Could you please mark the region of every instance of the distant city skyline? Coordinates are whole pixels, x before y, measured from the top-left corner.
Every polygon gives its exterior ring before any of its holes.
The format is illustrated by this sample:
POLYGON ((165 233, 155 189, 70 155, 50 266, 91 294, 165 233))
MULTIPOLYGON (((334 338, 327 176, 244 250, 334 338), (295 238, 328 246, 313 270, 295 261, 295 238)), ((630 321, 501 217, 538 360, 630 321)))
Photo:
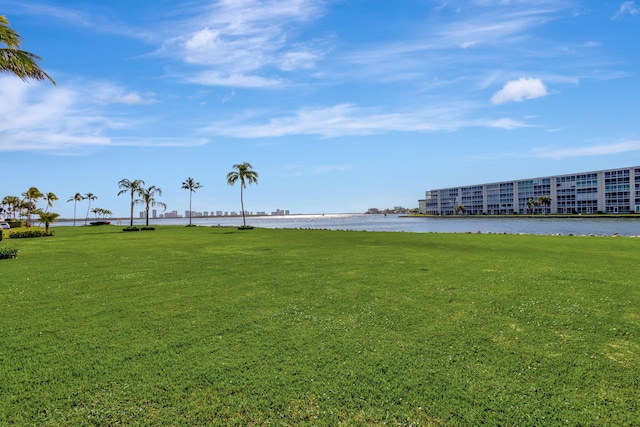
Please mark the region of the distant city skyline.
MULTIPOLYGON (((564 174, 568 171, 613 169, 640 163, 640 132, 637 113, 640 101, 640 56, 636 44, 640 37, 640 1, 534 0, 406 0, 400 1, 270 0, 162 2, 147 0, 131 2, 89 2, 78 0, 0 0, 0 11, 22 37, 24 49, 43 58, 38 64, 58 83, 24 81, 5 73, 0 78, 0 153, 3 175, 0 196, 19 196, 32 186, 59 196, 52 209, 67 219, 73 216, 74 204, 65 201, 76 193, 97 195, 91 206, 111 210, 114 217, 129 217, 129 199, 118 195, 118 181, 140 179, 163 190, 158 200, 180 213, 189 208, 189 193, 180 186, 190 176, 203 185, 192 196, 193 211, 240 211, 240 187, 226 184, 225 176, 236 163, 249 162, 259 174, 259 183, 244 190, 245 210, 271 212, 283 206, 296 213, 362 212, 396 206, 415 208, 427 189, 564 174)), ((87 204, 80 201, 77 213, 84 215, 87 204)))

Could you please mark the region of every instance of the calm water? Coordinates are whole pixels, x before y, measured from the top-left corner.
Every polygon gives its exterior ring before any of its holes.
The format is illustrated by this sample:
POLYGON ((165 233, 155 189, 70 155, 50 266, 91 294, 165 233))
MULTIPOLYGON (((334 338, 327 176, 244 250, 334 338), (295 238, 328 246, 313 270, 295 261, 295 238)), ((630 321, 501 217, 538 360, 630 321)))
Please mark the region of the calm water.
MULTIPOLYGON (((511 218, 469 217, 450 218, 412 217, 354 214, 328 214, 324 215, 292 215, 280 217, 273 216, 257 217, 247 217, 247 224, 263 228, 290 228, 376 231, 399 232, 468 232, 521 234, 541 234, 608 235, 617 234, 625 236, 640 236, 640 219, 621 219, 615 218, 587 219, 577 218, 573 219, 520 216, 511 218)), ((242 217, 193 218, 193 224, 207 226, 219 225, 226 226, 235 226, 242 225, 242 217)), ((188 218, 171 218, 169 219, 150 219, 150 224, 165 225, 188 225, 188 218)), ((128 225, 130 221, 122 220, 112 220, 113 225, 128 225)), ((68 221, 61 221, 54 225, 73 225, 68 221)), ((133 224, 143 225, 145 221, 136 219, 133 224)), ((77 221, 80 226, 85 221, 77 221)))

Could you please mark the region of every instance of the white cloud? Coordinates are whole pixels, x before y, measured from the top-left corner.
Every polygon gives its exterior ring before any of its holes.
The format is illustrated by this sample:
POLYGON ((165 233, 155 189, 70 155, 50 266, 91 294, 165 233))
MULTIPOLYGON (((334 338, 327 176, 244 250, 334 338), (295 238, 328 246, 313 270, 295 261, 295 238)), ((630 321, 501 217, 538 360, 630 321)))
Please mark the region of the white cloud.
POLYGON ((3 101, 0 105, 0 151, 35 151, 68 152, 84 147, 115 145, 160 146, 190 146, 203 144, 203 139, 187 138, 123 138, 115 140, 108 135, 113 131, 133 128, 136 123, 132 120, 110 111, 110 104, 117 101, 134 105, 146 102, 144 97, 134 92, 127 93, 109 84, 90 82, 81 82, 75 85, 59 85, 55 87, 40 82, 16 83, 15 77, 1 77, 0 82, 0 97, 3 101))
POLYGON ((392 132, 424 132, 451 131, 465 127, 486 127, 506 129, 513 129, 527 126, 525 123, 507 118, 496 119, 466 119, 461 116, 470 112, 474 107, 458 103, 435 105, 429 109, 407 112, 380 112, 376 109, 365 109, 346 103, 324 108, 302 108, 289 115, 272 118, 257 123, 255 117, 246 116, 238 121, 219 122, 209 127, 201 129, 201 133, 243 138, 260 138, 279 137, 291 135, 315 135, 326 138, 382 134, 392 132), (255 123, 242 123, 253 119, 255 123))
POLYGON ((252 75, 237 73, 226 74, 212 70, 199 73, 185 78, 189 82, 209 86, 220 86, 238 88, 271 88, 276 87, 282 84, 282 80, 277 78, 270 78, 257 75, 252 75))
POLYGON ((500 104, 508 102, 520 102, 524 100, 537 98, 547 96, 547 89, 543 82, 539 79, 529 78, 520 78, 520 79, 507 82, 501 90, 495 93, 491 99, 492 104, 500 104))
POLYGON ((489 126, 504 129, 513 129, 525 127, 530 126, 522 122, 514 120, 509 118, 502 118, 497 120, 496 120, 489 123, 489 126))
POLYGON ((626 1, 621 4, 619 9, 616 14, 611 19, 618 19, 627 14, 633 16, 640 15, 640 7, 636 6, 634 1, 626 1))
POLYGON ((132 138, 134 137, 127 137, 123 138, 111 138, 111 145, 118 146, 154 147, 194 147, 207 144, 209 142, 206 138, 172 137, 158 137, 154 138, 140 137, 132 138))
POLYGON ((274 77, 270 78, 258 77, 266 69, 273 69, 288 72, 315 67, 316 61, 323 55, 308 43, 291 44, 291 40, 295 38, 294 30, 298 30, 306 22, 317 18, 323 14, 322 2, 314 0, 232 0, 222 0, 213 3, 198 16, 180 27, 182 33, 166 41, 160 50, 163 54, 176 55, 184 62, 207 69, 194 76, 187 77, 188 81, 213 86, 272 87, 282 83, 282 79, 274 77))
POLYGON ((155 98, 155 94, 150 92, 143 95, 139 93, 135 92, 130 92, 128 93, 114 96, 110 101, 114 103, 119 103, 131 105, 147 105, 154 104, 158 102, 155 98))
POLYGON ((631 140, 615 143, 584 147, 575 147, 566 149, 550 150, 537 150, 534 157, 543 158, 551 158, 557 160, 561 160, 566 158, 605 155, 616 154, 628 152, 640 151, 640 140, 631 140))

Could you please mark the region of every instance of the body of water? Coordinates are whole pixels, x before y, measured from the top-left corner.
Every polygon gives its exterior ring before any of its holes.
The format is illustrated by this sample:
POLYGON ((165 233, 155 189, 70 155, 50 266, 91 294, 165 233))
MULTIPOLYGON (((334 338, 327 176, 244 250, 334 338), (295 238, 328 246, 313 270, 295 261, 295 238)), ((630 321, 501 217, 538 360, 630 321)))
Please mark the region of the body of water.
MULTIPOLYGON (((512 218, 496 217, 408 217, 396 215, 338 214, 326 214, 324 215, 299 215, 277 216, 247 217, 247 224, 261 228, 291 228, 399 232, 418 232, 483 233, 589 235, 605 235, 640 236, 640 219, 630 218, 549 218, 542 216, 516 216, 512 218)), ((201 226, 242 226, 242 217, 209 217, 207 218, 193 218, 193 224, 201 226)), ((168 218, 166 219, 150 219, 150 225, 188 225, 189 218, 168 218)), ((111 220, 112 225, 129 226, 129 220, 111 220)), ((71 226, 73 221, 61 221, 52 225, 61 226, 71 226)), ((144 225, 144 220, 134 219, 134 225, 144 225)), ((85 220, 76 220, 77 225, 83 225, 85 220)))

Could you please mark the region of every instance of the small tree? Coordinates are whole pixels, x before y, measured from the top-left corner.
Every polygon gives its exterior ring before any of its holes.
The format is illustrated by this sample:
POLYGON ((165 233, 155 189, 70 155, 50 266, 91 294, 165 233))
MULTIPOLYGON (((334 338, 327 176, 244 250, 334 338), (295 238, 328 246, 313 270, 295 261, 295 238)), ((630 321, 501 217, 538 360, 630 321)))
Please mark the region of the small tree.
POLYGON ((243 191, 246 187, 246 184, 258 183, 258 173, 252 170, 252 165, 246 162, 239 164, 232 165, 234 170, 228 173, 226 178, 229 185, 234 185, 238 181, 240 181, 241 194, 241 205, 243 221, 243 227, 246 227, 245 211, 244 207, 243 198, 243 191))
MULTIPOLYGON (((548 208, 551 204, 551 200, 553 200, 548 196, 539 196, 537 202, 537 204, 546 208, 547 206, 548 208)), ((545 213, 546 213, 546 209, 545 208, 545 213)))
POLYGON ((131 201, 130 204, 130 226, 133 227, 133 223, 134 207, 136 202, 134 197, 137 195, 141 195, 141 191, 145 183, 142 179, 133 180, 123 179, 118 182, 118 186, 122 189, 118 192, 118 196, 129 193, 131 201))
POLYGON ((537 203, 533 198, 529 198, 526 204, 527 209, 529 210, 532 216, 533 216, 534 212, 534 209, 537 204, 537 203))
POLYGON ((22 194, 25 198, 25 202, 26 202, 23 206, 26 211, 27 227, 31 226, 32 218, 32 214, 34 214, 36 210, 36 205, 38 200, 44 197, 44 195, 38 188, 34 187, 30 187, 26 192, 22 194))
POLYGON ((43 200, 45 201, 47 205, 46 204, 45 212, 47 212, 50 207, 53 207, 53 202, 59 200, 59 199, 54 193, 50 192, 48 192, 43 196, 43 200))
POLYGON ((2 199, 2 203, 5 207, 6 205, 6 210, 8 214, 12 214, 12 218, 16 220, 16 215, 18 211, 18 206, 20 205, 21 201, 19 197, 17 196, 6 196, 2 199))
POLYGON ((189 225, 192 226, 192 193, 203 186, 200 183, 195 181, 193 178, 189 177, 186 181, 182 182, 181 188, 184 189, 189 190, 189 199, 190 197, 189 206, 189 225))
POLYGON ((85 220, 85 225, 86 225, 90 210, 91 202, 92 201, 97 199, 97 196, 96 196, 92 193, 89 192, 84 195, 83 198, 84 199, 89 201, 86 215, 85 220))
POLYGON ((146 226, 149 226, 149 213, 150 207, 155 206, 161 206, 165 211, 167 206, 165 203, 157 201, 155 198, 156 193, 159 197, 162 193, 162 191, 159 187, 153 186, 146 189, 142 188, 140 192, 140 199, 135 201, 142 204, 145 206, 145 210, 146 226))
POLYGON ((58 219, 60 215, 57 213, 39 210, 35 212, 39 215, 39 218, 40 222, 44 223, 46 232, 50 231, 49 230, 49 225, 54 222, 58 219))
POLYGON ((462 205, 456 205, 454 208, 454 213, 457 214, 461 214, 459 213, 465 214, 466 212, 466 208, 462 205))
POLYGON ((84 199, 81 193, 78 192, 74 194, 76 195, 70 197, 67 201, 68 202, 74 201, 74 211, 73 226, 77 225, 76 224, 76 212, 77 202, 84 200, 84 199))

